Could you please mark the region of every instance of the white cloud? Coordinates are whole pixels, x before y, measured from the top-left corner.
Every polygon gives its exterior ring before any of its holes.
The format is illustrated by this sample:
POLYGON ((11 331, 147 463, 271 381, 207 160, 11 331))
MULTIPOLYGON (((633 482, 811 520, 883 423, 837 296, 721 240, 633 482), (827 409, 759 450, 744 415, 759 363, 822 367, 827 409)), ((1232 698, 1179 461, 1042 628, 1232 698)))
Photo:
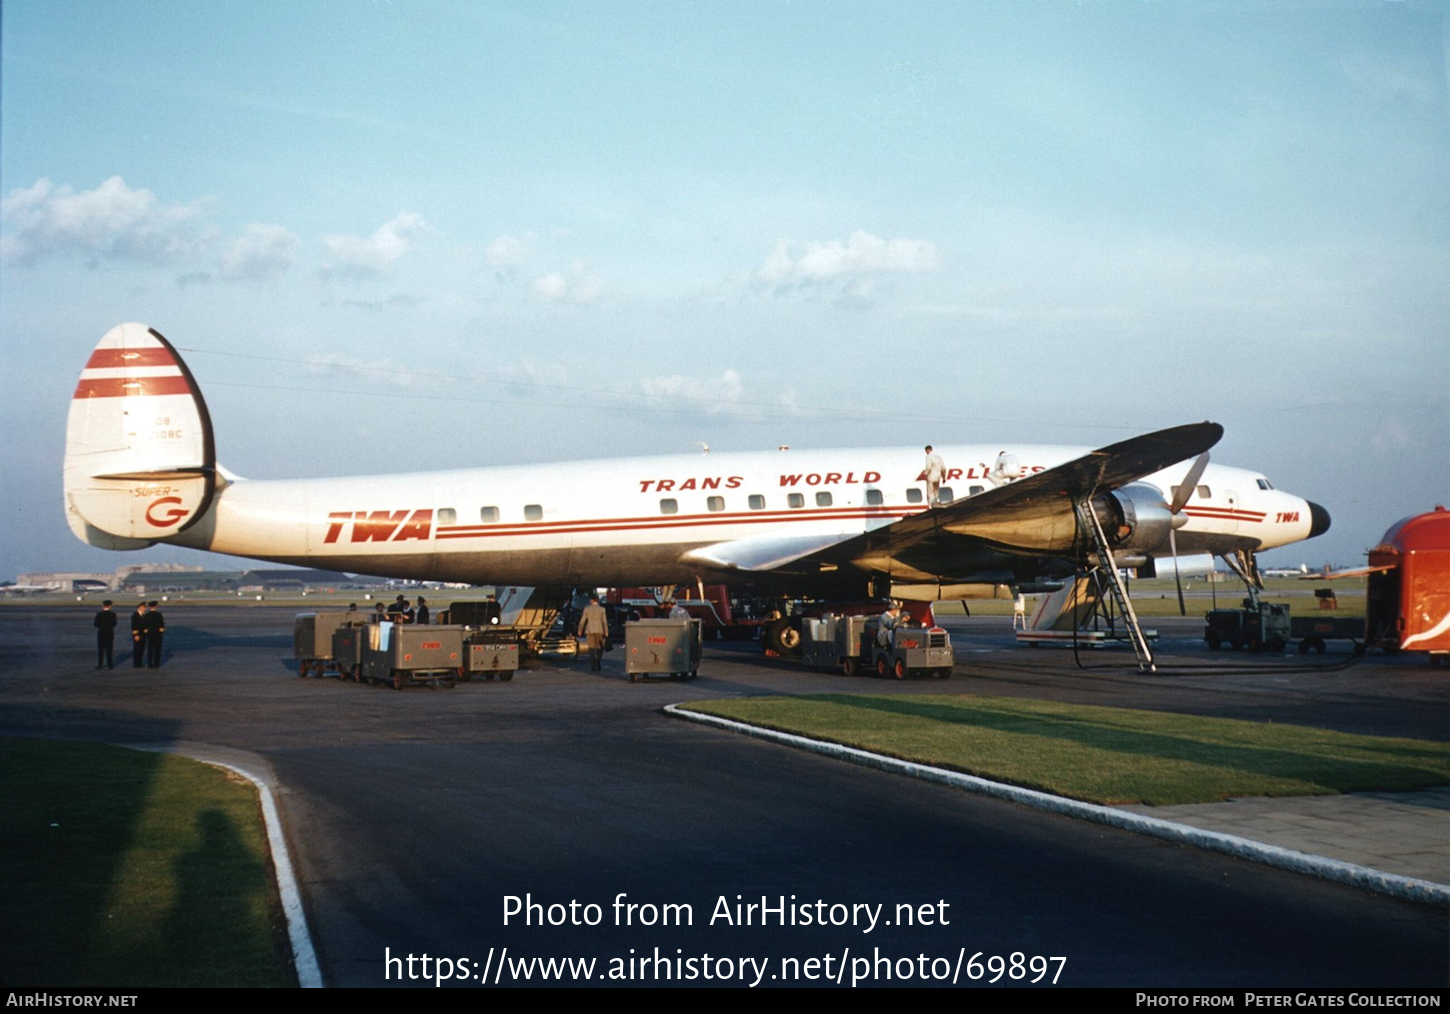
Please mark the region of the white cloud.
POLYGON ((542 302, 586 305, 598 302, 607 296, 608 292, 603 280, 591 271, 584 261, 575 261, 566 273, 551 273, 538 278, 533 283, 532 290, 534 298, 542 302))
POLYGON ((485 260, 488 266, 504 272, 518 267, 533 251, 536 234, 530 231, 517 236, 501 235, 489 244, 485 251, 485 260))
POLYGON ((702 409, 710 414, 738 413, 747 408, 741 403, 745 393, 742 376, 735 369, 727 369, 717 378, 700 378, 675 374, 641 379, 638 384, 650 405, 683 409, 702 409))
POLYGON ((412 237, 427 230, 427 224, 418 214, 402 213, 383 225, 369 237, 329 236, 323 240, 328 259, 323 262, 321 269, 324 278, 333 276, 357 278, 375 277, 390 272, 402 256, 412 249, 412 237))
POLYGON ((0 203, 0 217, 5 233, 0 239, 0 255, 6 263, 30 266, 49 256, 76 255, 99 261, 124 261, 157 264, 171 263, 198 255, 212 237, 201 230, 195 216, 205 199, 186 204, 161 204, 150 190, 130 188, 121 176, 112 176, 91 191, 78 191, 68 185, 55 186, 48 178, 40 178, 31 187, 12 190, 0 203))
POLYGON ((753 277, 753 283, 774 295, 823 295, 846 304, 867 305, 877 288, 879 279, 888 274, 923 273, 935 270, 940 262, 938 247, 929 241, 899 238, 886 240, 859 229, 844 242, 833 240, 798 243, 783 239, 777 242, 753 277))
POLYGON ((247 226, 242 236, 233 241, 221 258, 221 272, 223 277, 234 279, 260 279, 278 276, 295 262, 301 243, 294 234, 280 225, 253 224, 247 226))

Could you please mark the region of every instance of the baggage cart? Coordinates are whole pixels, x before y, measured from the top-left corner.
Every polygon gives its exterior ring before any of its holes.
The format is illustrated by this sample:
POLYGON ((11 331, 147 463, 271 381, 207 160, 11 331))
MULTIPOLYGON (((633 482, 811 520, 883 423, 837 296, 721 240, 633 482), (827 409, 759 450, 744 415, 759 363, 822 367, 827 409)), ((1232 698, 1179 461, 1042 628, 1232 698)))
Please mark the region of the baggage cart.
POLYGON ((468 631, 464 638, 466 661, 461 678, 466 683, 477 673, 487 680, 497 678, 506 681, 511 680, 519 666, 519 641, 516 631, 508 628, 487 628, 468 631))
POLYGON ((1290 630, 1292 638, 1298 641, 1299 653, 1307 653, 1312 650, 1324 654, 1327 640, 1350 640, 1355 654, 1361 654, 1365 648, 1363 642, 1366 632, 1366 620, 1358 617, 1319 616, 1290 617, 1290 630))
POLYGON ((839 669, 844 675, 853 676, 861 672, 861 635, 870 619, 867 615, 848 615, 829 613, 820 617, 804 619, 802 623, 802 656, 807 666, 813 669, 839 669))
POLYGON ((677 679, 693 678, 697 675, 702 649, 702 621, 697 618, 656 618, 631 621, 625 625, 625 650, 626 671, 633 683, 650 676, 664 676, 677 679))
POLYGON ((366 625, 368 614, 354 611, 322 611, 296 614, 294 625, 294 652, 300 677, 306 677, 310 673, 318 677, 323 676, 329 669, 337 673, 333 645, 333 635, 338 628, 353 625, 366 625))
POLYGON ((466 630, 462 627, 402 624, 387 621, 358 628, 345 628, 337 632, 343 643, 336 643, 339 665, 344 661, 351 663, 349 671, 353 679, 360 682, 391 684, 398 691, 413 683, 435 683, 451 688, 464 674, 466 664, 463 638, 466 630), (354 643, 351 636, 354 631, 358 634, 354 643))

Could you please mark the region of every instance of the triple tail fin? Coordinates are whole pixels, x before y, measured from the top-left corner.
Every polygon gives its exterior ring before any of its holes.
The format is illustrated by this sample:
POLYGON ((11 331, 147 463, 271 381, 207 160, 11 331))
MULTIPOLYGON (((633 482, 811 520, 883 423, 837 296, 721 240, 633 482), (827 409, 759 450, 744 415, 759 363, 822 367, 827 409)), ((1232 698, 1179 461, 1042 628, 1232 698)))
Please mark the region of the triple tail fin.
POLYGON ((200 520, 209 507, 217 485, 214 439, 208 411, 194 378, 171 344, 158 331, 130 322, 111 329, 96 346, 82 372, 71 403, 67 429, 64 482, 67 521, 78 538, 89 544, 110 549, 140 549, 185 530, 200 520))

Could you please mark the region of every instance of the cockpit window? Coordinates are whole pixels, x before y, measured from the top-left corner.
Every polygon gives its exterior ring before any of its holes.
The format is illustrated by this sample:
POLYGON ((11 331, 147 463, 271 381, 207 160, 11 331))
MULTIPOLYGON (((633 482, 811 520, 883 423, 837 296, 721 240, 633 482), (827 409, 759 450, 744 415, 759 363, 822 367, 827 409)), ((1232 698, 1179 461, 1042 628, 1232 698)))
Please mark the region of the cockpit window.
POLYGON ((1259 478, 1257 481, 1258 488, 1265 490, 1271 490, 1274 488, 1267 478, 1259 478))

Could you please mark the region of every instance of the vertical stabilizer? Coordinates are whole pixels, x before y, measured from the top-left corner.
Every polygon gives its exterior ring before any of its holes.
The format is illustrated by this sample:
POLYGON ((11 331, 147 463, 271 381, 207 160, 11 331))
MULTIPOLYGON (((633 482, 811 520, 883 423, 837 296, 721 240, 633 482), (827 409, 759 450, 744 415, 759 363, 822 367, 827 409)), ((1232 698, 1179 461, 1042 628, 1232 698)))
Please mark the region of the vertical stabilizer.
POLYGON ((140 548, 194 525, 208 509, 216 486, 214 438, 206 405, 189 370, 165 337, 144 325, 131 323, 112 328, 99 342, 83 370, 72 400, 68 420, 64 477, 67 519, 74 533, 86 543, 112 549, 140 548))

